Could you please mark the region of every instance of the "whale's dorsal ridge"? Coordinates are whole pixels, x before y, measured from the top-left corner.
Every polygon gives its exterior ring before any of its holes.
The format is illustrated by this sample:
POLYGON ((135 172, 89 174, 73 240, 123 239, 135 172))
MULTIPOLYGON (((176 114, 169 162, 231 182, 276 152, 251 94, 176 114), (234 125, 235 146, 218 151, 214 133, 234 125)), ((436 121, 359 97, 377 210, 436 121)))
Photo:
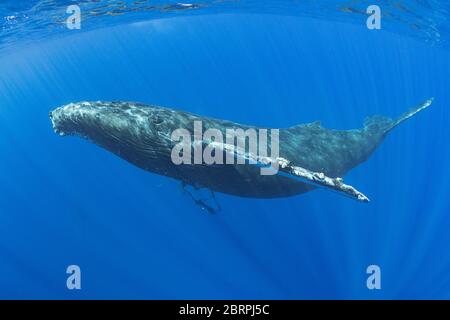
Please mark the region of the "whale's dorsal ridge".
POLYGON ((381 115, 374 115, 372 116, 366 117, 364 121, 364 127, 369 128, 367 127, 376 126, 381 126, 383 125, 387 127, 388 126, 392 123, 393 120, 391 118, 381 115))

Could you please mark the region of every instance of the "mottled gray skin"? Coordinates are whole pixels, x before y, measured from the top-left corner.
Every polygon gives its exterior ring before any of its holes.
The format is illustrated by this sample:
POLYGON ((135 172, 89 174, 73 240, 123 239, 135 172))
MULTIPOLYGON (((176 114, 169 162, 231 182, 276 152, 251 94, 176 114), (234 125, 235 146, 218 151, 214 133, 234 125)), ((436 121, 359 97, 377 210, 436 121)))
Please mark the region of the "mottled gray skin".
MULTIPOLYGON (((228 121, 199 116, 187 112, 136 103, 120 102, 82 102, 61 107, 50 113, 55 132, 61 135, 74 135, 86 138, 131 163, 147 171, 174 178, 190 185, 212 189, 211 190, 243 197, 268 198, 291 196, 309 191, 315 187, 281 175, 261 176, 259 167, 252 165, 174 165, 171 159, 172 148, 178 141, 171 141, 171 134, 175 129, 184 128, 193 133, 193 121, 202 121, 204 130, 215 128, 224 131, 228 128, 241 129, 245 130, 253 127, 228 121)), ((361 130, 332 130, 323 128, 319 123, 304 124, 280 130, 280 157, 287 159, 293 164, 317 172, 321 172, 330 177, 342 177, 350 170, 367 159, 380 144, 388 132, 399 123, 422 109, 416 109, 395 121, 382 117, 371 117, 361 130)))

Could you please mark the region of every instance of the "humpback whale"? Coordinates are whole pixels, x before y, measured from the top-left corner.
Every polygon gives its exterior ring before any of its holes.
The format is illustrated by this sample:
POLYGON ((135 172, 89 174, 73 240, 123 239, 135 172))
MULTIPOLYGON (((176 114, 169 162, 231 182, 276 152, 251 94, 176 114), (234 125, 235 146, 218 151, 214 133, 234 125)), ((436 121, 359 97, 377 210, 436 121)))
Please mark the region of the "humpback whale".
POLYGON ((361 129, 341 130, 326 129, 318 122, 302 124, 279 130, 279 158, 261 157, 255 154, 212 141, 202 141, 206 144, 215 144, 220 152, 236 154, 254 162, 242 164, 175 164, 171 158, 171 152, 176 143, 171 136, 175 129, 183 128, 192 132, 194 121, 201 121, 205 130, 215 128, 224 131, 228 129, 249 129, 257 127, 197 115, 187 112, 151 105, 129 102, 106 102, 102 101, 70 103, 55 109, 49 113, 55 133, 64 136, 78 136, 87 139, 140 168, 150 172, 176 179, 187 185, 242 197, 263 198, 270 198, 294 196, 319 188, 325 188, 364 202, 370 201, 365 195, 349 185, 344 184, 342 177, 353 168, 367 160, 391 130, 420 111, 431 105, 432 98, 394 119, 382 116, 373 116, 367 119, 361 129), (260 175, 260 166, 271 166, 275 164, 279 165, 279 173, 272 175, 260 175))

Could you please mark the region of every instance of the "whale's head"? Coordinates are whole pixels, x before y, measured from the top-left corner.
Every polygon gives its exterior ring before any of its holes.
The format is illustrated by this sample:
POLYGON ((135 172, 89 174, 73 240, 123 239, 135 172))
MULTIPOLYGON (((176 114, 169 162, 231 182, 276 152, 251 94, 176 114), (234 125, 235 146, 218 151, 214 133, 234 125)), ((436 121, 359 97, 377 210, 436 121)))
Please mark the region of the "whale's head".
POLYGON ((118 155, 131 161, 135 158, 152 157, 157 158, 166 153, 170 150, 171 139, 170 114, 168 110, 157 106, 146 106, 136 103, 114 102, 81 102, 64 105, 52 111, 49 115, 55 132, 62 136, 81 136, 118 155))

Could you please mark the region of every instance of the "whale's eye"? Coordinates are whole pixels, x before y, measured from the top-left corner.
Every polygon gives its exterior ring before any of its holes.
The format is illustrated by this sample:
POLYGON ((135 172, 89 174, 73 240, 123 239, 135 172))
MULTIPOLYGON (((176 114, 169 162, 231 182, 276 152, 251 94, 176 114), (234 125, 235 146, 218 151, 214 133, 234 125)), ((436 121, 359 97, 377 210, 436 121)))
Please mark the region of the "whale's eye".
POLYGON ((154 115, 151 120, 152 123, 156 125, 158 125, 162 123, 163 121, 162 117, 158 116, 159 115, 154 115))

